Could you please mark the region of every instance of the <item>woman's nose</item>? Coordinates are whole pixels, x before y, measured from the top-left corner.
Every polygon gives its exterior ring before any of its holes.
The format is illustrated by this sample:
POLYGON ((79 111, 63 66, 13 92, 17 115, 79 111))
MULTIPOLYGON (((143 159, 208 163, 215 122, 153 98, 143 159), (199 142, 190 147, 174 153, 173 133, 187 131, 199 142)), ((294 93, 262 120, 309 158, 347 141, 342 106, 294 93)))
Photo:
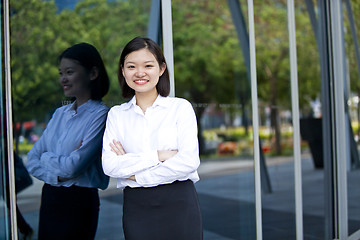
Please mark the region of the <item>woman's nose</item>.
POLYGON ((145 75, 145 72, 141 70, 140 70, 136 72, 136 76, 141 77, 145 75))
POLYGON ((65 75, 62 75, 59 77, 59 81, 62 82, 66 82, 67 80, 65 75))

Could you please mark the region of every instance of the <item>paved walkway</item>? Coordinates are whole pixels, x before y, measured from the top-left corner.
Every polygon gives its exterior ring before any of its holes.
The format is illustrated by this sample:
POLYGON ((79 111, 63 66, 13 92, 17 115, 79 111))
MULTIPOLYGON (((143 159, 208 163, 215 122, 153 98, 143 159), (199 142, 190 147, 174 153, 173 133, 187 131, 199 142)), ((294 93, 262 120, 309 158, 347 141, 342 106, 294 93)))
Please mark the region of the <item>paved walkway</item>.
MULTIPOLYGON (((204 161, 199 168, 199 172, 201 179, 196 185, 201 206, 204 225, 204 240, 256 239, 255 230, 254 181, 253 160, 224 159, 204 161)), ((294 182, 292 157, 283 157, 279 158, 266 158, 273 193, 262 194, 263 234, 263 239, 295 239, 295 225, 294 182)), ((302 168, 304 224, 304 239, 324 239, 324 210, 323 171, 314 169, 310 155, 304 154, 302 162, 302 168)), ((108 189, 100 192, 101 200, 99 223, 96 239, 101 240, 124 239, 122 233, 122 191, 118 190, 113 178, 108 189)), ((33 228, 37 230, 38 212, 40 201, 40 193, 42 185, 40 181, 34 180, 34 184, 18 195, 18 201, 20 208, 33 228)), ((358 188, 360 180, 360 170, 355 170, 348 173, 349 199, 349 227, 351 233, 360 228, 360 207, 358 203, 360 195, 358 188)))

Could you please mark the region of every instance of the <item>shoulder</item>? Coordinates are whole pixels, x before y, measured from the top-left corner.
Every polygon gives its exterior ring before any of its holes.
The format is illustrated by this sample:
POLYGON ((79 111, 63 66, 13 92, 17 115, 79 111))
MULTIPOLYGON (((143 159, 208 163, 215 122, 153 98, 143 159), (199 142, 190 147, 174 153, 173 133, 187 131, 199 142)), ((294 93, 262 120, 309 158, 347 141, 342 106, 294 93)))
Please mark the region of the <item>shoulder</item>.
POLYGON ((102 102, 101 102, 97 104, 96 112, 99 113, 107 114, 110 108, 107 106, 102 102))
POLYGON ((86 103, 86 105, 82 109, 78 109, 79 117, 80 120, 81 118, 81 121, 85 121, 87 118, 89 121, 90 122, 96 122, 100 121, 101 122, 105 121, 106 118, 109 110, 109 107, 105 105, 102 101, 97 101, 91 100, 90 102, 86 103))
POLYGON ((168 104, 171 106, 178 108, 189 108, 193 109, 192 105, 187 99, 175 97, 167 97, 168 104))
POLYGON ((131 103, 127 102, 128 103, 124 103, 120 105, 116 105, 110 108, 109 113, 109 115, 113 115, 122 114, 131 108, 131 103))
POLYGON ((56 109, 53 114, 53 117, 59 115, 61 115, 70 110, 72 106, 72 104, 66 104, 68 105, 64 105, 56 109))
POLYGON ((131 106, 131 103, 127 102, 120 105, 116 105, 112 107, 111 107, 110 111, 116 111, 121 112, 119 111, 124 111, 128 110, 131 106))
POLYGON ((107 112, 109 111, 109 107, 105 105, 102 101, 95 101, 93 99, 87 107, 88 112, 89 111, 93 111, 98 113, 101 112, 107 112))

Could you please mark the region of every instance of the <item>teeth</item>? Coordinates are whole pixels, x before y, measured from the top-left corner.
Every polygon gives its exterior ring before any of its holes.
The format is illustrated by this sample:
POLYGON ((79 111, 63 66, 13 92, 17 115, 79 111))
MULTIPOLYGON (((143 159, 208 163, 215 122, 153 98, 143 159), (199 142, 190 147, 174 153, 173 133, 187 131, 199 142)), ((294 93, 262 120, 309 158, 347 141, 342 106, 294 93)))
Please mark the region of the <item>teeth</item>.
POLYGON ((134 82, 138 82, 143 83, 148 81, 145 80, 137 80, 134 82))

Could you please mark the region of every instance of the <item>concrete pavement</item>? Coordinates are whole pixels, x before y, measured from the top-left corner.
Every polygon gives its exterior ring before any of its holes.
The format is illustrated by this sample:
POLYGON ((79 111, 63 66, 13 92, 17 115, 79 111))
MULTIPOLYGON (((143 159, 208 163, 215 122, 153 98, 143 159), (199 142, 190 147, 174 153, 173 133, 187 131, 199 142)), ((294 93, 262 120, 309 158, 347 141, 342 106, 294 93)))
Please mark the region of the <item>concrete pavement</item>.
MULTIPOLYGON (((253 160, 231 158, 227 159, 203 161, 199 169, 201 179, 196 185, 201 206, 204 225, 204 240, 256 239, 255 228, 254 182, 253 165, 253 160)), ((269 194, 262 194, 263 234, 263 239, 295 239, 295 207, 293 167, 292 157, 282 157, 278 158, 267 158, 266 160, 273 192, 269 194)), ((304 215, 304 239, 324 239, 324 202, 323 171, 314 168, 310 155, 305 154, 302 159, 303 205, 304 215)), ((101 203, 98 229, 96 239, 100 240, 123 239, 122 228, 122 191, 116 188, 116 181, 112 178, 109 188, 104 191, 100 191, 101 203)), ((18 195, 18 203, 22 212, 33 228, 37 230, 38 212, 42 182, 34 180, 34 184, 18 195)), ((357 203, 360 196, 360 191, 356 191, 360 181, 360 170, 355 170, 348 173, 348 185, 350 190, 348 199, 349 205, 349 225, 350 233, 360 228, 360 208, 357 203)))

